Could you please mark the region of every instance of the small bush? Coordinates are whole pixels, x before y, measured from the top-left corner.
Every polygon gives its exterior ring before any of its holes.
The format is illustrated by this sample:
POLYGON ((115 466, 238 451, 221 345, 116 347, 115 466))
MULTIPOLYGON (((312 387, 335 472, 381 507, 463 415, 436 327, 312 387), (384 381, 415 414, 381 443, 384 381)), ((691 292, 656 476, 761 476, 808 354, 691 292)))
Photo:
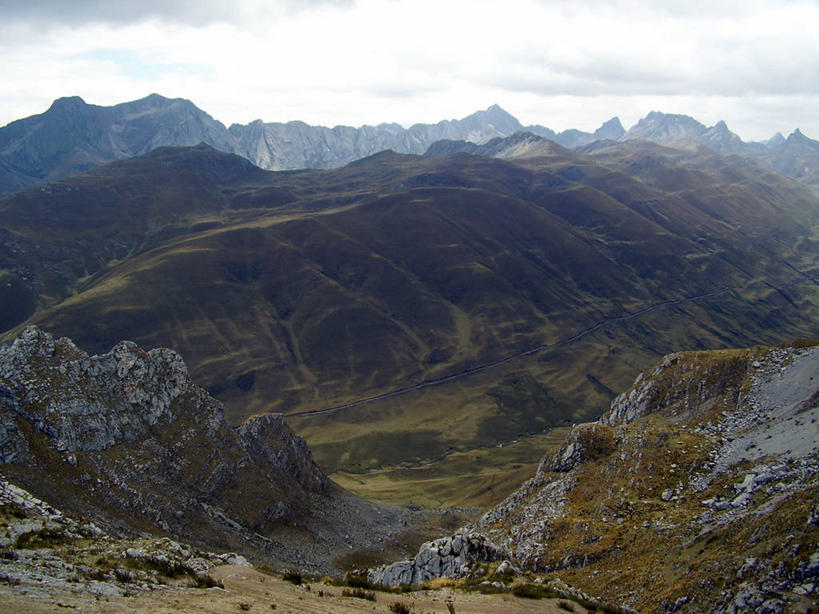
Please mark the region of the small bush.
POLYGON ((374 592, 359 588, 355 587, 357 588, 345 589, 342 590, 342 596, 347 597, 351 597, 363 599, 371 601, 376 601, 376 597, 374 592))
POLYGON ((153 570, 167 578, 174 578, 186 575, 193 575, 190 569, 182 563, 158 557, 139 558, 129 558, 125 560, 124 565, 132 569, 141 570, 153 570))
POLYGON ((374 589, 373 584, 368 579, 366 573, 360 572, 349 572, 345 574, 345 583, 350 587, 369 589, 374 589))
POLYGON ((0 516, 11 517, 19 519, 23 519, 27 517, 26 509, 17 504, 10 503, 0 505, 0 516))
POLYGON ((565 601, 559 601, 557 605, 558 608, 569 612, 574 612, 575 610, 574 605, 569 602, 565 601))
POLYGON ((238 606, 241 611, 248 611, 252 608, 251 607, 249 603, 242 602, 244 603, 239 603, 238 606))
POLYGON ((219 581, 215 579, 209 575, 197 575, 196 577, 197 587, 205 589, 212 588, 217 588, 224 589, 224 585, 219 581))
POLYGON ((511 591, 508 587, 501 585, 497 586, 492 584, 482 582, 476 587, 478 592, 482 594, 498 594, 507 593, 511 591))
POLYGON ((540 599, 544 597, 544 590, 542 587, 529 583, 514 586, 512 589, 512 594, 517 597, 521 598, 540 599))
POLYGON ((300 572, 292 570, 284 573, 282 577, 283 580, 288 581, 296 585, 301 585, 303 581, 303 578, 300 572))
POLYGON ((18 536, 15 542, 15 548, 20 549, 30 549, 49 548, 63 544, 69 541, 63 532, 57 529, 43 528, 43 529, 22 534, 18 536))
POLYGON ((400 602, 395 602, 389 606, 389 610, 395 614, 411 614, 409 607, 404 604, 400 602))

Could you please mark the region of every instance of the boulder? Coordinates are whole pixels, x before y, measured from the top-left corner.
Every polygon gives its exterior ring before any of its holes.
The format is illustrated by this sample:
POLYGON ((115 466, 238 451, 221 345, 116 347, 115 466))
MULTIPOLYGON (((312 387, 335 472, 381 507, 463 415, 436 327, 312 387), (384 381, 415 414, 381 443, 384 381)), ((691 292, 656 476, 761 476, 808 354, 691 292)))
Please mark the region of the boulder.
POLYGON ((408 585, 419 584, 438 577, 456 578, 463 577, 469 573, 470 563, 481 562, 491 562, 508 558, 508 554, 480 533, 458 533, 452 536, 424 543, 413 560, 401 561, 368 571, 368 578, 371 583, 387 586, 408 585))

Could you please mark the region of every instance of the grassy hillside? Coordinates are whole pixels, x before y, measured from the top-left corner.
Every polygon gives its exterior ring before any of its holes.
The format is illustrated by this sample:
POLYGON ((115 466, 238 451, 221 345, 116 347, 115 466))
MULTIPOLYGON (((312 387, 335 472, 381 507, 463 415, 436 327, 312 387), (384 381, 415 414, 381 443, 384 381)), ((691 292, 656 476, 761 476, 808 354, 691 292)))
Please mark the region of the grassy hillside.
MULTIPOLYGON (((507 161, 461 155, 428 159, 385 152, 336 170, 268 173, 206 147, 164 149, 0 200, 0 274, 12 291, 2 298, 6 339, 23 322, 35 322, 56 334, 71 336, 82 348, 99 353, 125 337, 146 347, 171 346, 186 358, 195 380, 223 401, 234 423, 262 410, 295 413, 322 409, 456 375, 448 382, 339 411, 291 419, 328 471, 364 472, 384 467, 383 480, 408 463, 414 470, 450 452, 496 445, 601 413, 613 395, 659 355, 679 349, 745 345, 816 334, 819 311, 817 287, 819 208, 815 197, 792 181, 712 154, 682 153, 657 146, 631 144, 587 155, 555 149, 549 156, 507 161), (457 375, 543 346, 542 350, 464 377, 457 375)), ((518 471, 506 458, 485 454, 486 470, 518 471)), ((441 502, 484 500, 450 489, 441 502)))

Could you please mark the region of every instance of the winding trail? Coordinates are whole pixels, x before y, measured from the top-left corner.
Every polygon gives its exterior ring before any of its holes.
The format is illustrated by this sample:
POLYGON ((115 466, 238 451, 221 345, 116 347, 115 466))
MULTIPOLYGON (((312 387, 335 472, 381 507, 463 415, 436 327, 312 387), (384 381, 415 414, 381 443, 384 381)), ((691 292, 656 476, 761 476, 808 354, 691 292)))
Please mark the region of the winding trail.
POLYGON ((605 319, 571 336, 549 344, 542 344, 534 347, 482 365, 439 378, 427 380, 413 385, 332 407, 284 414, 285 418, 307 417, 336 412, 369 403, 388 399, 426 388, 436 386, 484 372, 518 359, 549 349, 560 348, 577 341, 612 323, 628 321, 664 307, 690 303, 714 297, 740 289, 763 288, 780 290, 803 283, 819 281, 819 276, 806 276, 779 286, 774 286, 767 282, 760 282, 735 286, 727 286, 708 292, 689 297, 664 301, 624 315, 605 319))

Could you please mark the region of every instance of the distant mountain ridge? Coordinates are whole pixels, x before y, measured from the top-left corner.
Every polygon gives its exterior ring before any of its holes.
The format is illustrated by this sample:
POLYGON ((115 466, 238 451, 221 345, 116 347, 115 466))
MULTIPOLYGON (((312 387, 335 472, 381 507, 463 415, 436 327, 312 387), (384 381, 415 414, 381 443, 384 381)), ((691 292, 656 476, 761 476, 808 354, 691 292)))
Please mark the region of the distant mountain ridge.
POLYGON ((259 119, 246 125, 234 124, 228 128, 188 100, 152 94, 142 99, 107 107, 86 104, 79 96, 57 99, 46 112, 13 122, 0 129, 0 195, 79 172, 103 163, 142 154, 161 146, 190 146, 203 142, 221 151, 238 154, 266 170, 340 167, 350 162, 389 149, 399 153, 422 154, 438 140, 459 140, 482 145, 492 139, 525 131, 573 149, 602 140, 622 141, 640 139, 663 143, 692 141, 724 153, 753 156, 779 171, 804 181, 815 182, 819 144, 797 131, 788 138, 771 139, 767 144, 747 144, 721 122, 709 128, 689 116, 652 112, 626 132, 618 118, 611 118, 593 133, 570 129, 559 133, 540 125, 525 126, 496 104, 458 120, 447 120, 432 124, 416 124, 406 129, 395 123, 355 128, 312 126, 300 121, 266 123, 259 119))

